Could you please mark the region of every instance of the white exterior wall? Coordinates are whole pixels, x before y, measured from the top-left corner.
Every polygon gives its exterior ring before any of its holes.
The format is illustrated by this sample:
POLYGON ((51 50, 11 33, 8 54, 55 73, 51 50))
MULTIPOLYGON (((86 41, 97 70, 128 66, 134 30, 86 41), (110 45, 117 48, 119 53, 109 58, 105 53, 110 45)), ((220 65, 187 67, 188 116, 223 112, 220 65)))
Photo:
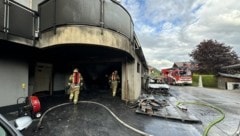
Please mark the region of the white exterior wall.
POLYGON ((27 7, 36 11, 38 10, 38 4, 44 1, 45 0, 14 0, 17 2, 27 7))
POLYGON ((122 100, 127 100, 127 96, 128 98, 127 94, 127 90, 128 90, 126 86, 126 83, 128 79, 128 75, 127 78, 125 73, 127 68, 127 65, 124 61, 122 64, 122 73, 121 84, 122 82, 121 86, 122 84, 121 89, 121 94, 122 100))
POLYGON ((142 65, 140 61, 139 62, 138 57, 134 57, 137 59, 133 62, 129 62, 125 63, 122 64, 122 99, 124 100, 133 101, 137 99, 140 96, 141 92, 141 73, 142 65), (138 74, 137 70, 137 63, 141 64, 140 65, 140 70, 138 74), (127 85, 128 83, 128 87, 127 85))
POLYGON ((135 57, 136 59, 134 66, 135 78, 134 82, 135 88, 134 98, 135 100, 140 96, 141 92, 142 84, 141 85, 142 77, 141 79, 142 75, 141 73, 142 67, 141 61, 139 61, 138 57, 135 57), (140 65, 140 68, 138 73, 137 71, 137 63, 141 64, 140 65))
POLYGON ((32 9, 36 11, 38 11, 38 4, 39 4, 45 0, 32 0, 32 9))
MULTIPOLYGON (((238 85, 236 86, 240 87, 240 82, 227 82, 227 90, 232 90, 236 89, 235 87, 234 89, 234 85, 238 85)), ((240 89, 240 88, 237 88, 238 89, 240 89)))
POLYGON ((17 104, 17 99, 20 97, 24 97, 28 96, 28 64, 24 62, 9 60, 4 60, 0 59, 0 102, 0 107, 5 106, 17 104), (23 83, 25 85, 25 89, 22 88, 23 83))
POLYGON ((31 9, 32 7, 32 0, 14 0, 17 2, 31 9))

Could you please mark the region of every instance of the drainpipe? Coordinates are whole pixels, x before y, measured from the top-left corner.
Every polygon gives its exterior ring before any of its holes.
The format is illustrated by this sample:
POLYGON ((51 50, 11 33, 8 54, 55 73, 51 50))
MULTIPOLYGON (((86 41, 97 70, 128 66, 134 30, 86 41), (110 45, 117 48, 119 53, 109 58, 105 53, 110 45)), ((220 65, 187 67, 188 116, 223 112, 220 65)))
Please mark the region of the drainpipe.
POLYGON ((9 25, 9 1, 8 0, 4 0, 4 26, 3 30, 5 34, 5 39, 8 39, 9 25))
POLYGON ((33 41, 32 46, 35 47, 36 47, 36 39, 38 36, 38 32, 39 30, 37 26, 38 24, 37 20, 37 16, 36 13, 33 13, 33 41))
POLYGON ((129 88, 128 78, 128 74, 127 70, 128 72, 127 67, 127 56, 125 59, 125 95, 126 103, 128 103, 129 99, 129 88))
POLYGON ((4 20, 4 25, 3 30, 5 34, 6 31, 6 15, 7 17, 6 12, 7 11, 6 6, 7 5, 6 2, 7 4, 6 0, 4 0, 3 5, 4 3, 4 17, 3 22, 4 20))
POLYGON ((54 0, 54 18, 53 22, 54 20, 53 24, 54 34, 56 34, 56 0, 54 0))
MULTIPOLYGON (((33 40, 32 45, 34 48, 36 45, 36 25, 37 19, 36 21, 37 17, 36 13, 33 12, 33 27, 32 25, 33 29, 32 31, 33 35, 32 40, 33 40)), ((32 3, 33 5, 32 0, 29 0, 29 8, 33 10, 33 8, 32 3)))
POLYGON ((101 31, 101 35, 103 35, 104 21, 104 4, 105 0, 100 0, 101 3, 100 8, 101 12, 100 10, 100 21, 101 31))

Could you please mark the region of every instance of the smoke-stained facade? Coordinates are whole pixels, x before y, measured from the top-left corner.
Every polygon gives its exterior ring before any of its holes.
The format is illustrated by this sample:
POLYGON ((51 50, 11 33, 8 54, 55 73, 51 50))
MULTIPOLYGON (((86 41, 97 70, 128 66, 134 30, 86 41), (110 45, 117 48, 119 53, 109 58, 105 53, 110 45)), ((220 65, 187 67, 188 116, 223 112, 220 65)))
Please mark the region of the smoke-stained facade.
MULTIPOLYGON (((9 0, 3 0, 9 4, 0 3, 0 17, 5 19, 0 20, 0 45, 2 60, 0 60, 0 65, 4 65, 4 61, 11 59, 13 63, 0 68, 0 72, 6 70, 5 74, 10 76, 9 80, 12 80, 18 87, 12 88, 9 84, 9 88, 0 89, 1 93, 6 93, 11 96, 20 90, 22 95, 16 95, 9 101, 0 106, 5 106, 14 105, 13 99, 20 97, 34 94, 40 92, 46 92, 52 96, 55 92, 64 91, 69 75, 74 67, 78 67, 85 80, 86 89, 93 91, 97 89, 104 89, 108 86, 107 78, 113 70, 118 70, 121 78, 121 82, 119 88, 119 95, 122 100, 135 100, 141 93, 143 79, 147 71, 147 65, 141 48, 134 30, 134 25, 130 15, 119 3, 109 0, 73 0, 69 1, 63 0, 52 0, 40 1, 34 0, 16 1, 19 3, 9 0), (12 69, 17 73, 21 72, 25 75, 17 74, 17 78, 6 69, 12 69), (9 53, 13 50, 18 50, 18 53, 13 56, 9 53), (28 8, 28 4, 32 5, 32 9, 28 8), (15 65, 17 69, 11 68, 15 65), (25 94, 22 93, 24 88, 25 94), (20 3, 26 6, 19 5, 20 3)), ((0 81, 6 79, 1 76, 0 81)))

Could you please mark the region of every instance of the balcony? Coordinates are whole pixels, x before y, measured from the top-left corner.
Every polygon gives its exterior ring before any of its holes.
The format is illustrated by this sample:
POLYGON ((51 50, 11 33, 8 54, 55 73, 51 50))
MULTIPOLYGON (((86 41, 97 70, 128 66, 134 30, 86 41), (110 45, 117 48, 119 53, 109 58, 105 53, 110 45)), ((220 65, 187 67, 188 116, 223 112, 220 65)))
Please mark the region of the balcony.
POLYGON ((69 1, 63 0, 46 0, 38 5, 38 12, 32 10, 12 0, 0 0, 0 40, 16 42, 25 45, 34 46, 42 48, 59 45, 84 45, 82 46, 90 45, 99 46, 118 50, 126 53, 133 58, 134 58, 136 42, 136 37, 134 31, 133 22, 130 15, 126 10, 126 9, 116 2, 111 0, 73 0, 69 1))
POLYGON ((40 48, 44 48, 54 46, 63 45, 71 45, 82 46, 90 45, 111 48, 126 52, 131 56, 134 56, 134 36, 133 22, 128 12, 120 4, 115 2, 111 0, 73 0, 69 1, 63 0, 48 0, 39 4, 39 15, 40 19, 39 36, 40 36, 39 41, 36 46, 40 48))
POLYGON ((35 33, 37 21, 37 12, 34 11, 14 1, 6 0, 0 0, 0 39, 11 41, 27 45, 33 46, 34 44, 35 37, 35 33))

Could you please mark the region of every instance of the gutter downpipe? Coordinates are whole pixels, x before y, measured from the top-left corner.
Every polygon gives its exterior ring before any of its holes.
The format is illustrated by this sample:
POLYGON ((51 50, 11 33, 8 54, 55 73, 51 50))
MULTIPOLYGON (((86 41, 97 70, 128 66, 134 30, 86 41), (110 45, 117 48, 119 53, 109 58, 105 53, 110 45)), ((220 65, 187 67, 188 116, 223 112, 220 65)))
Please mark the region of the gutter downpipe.
POLYGON ((9 1, 8 0, 4 0, 4 26, 3 30, 5 34, 5 37, 3 37, 7 40, 8 39, 9 25, 9 1))
POLYGON ((104 3, 105 1, 104 0, 100 0, 101 4, 100 9, 100 21, 101 31, 101 35, 103 35, 104 21, 104 3))

